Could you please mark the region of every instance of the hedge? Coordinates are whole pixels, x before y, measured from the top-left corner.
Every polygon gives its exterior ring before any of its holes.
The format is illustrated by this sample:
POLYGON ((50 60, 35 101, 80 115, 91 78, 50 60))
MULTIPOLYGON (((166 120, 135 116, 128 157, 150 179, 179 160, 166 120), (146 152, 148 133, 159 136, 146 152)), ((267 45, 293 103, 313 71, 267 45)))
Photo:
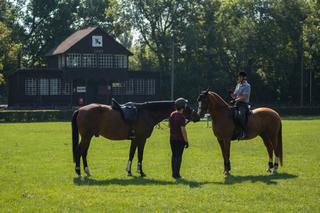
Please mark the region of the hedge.
MULTIPOLYGON (((0 122, 19 122, 52 121, 71 121, 72 115, 74 111, 72 108, 68 110, 4 110, 0 111, 0 122)), ((313 106, 315 107, 270 107, 276 110, 282 116, 320 116, 320 107, 313 106)))
POLYGON ((29 111, 31 110, 25 111, 19 110, 11 111, 2 110, 4 111, 0 111, 0 122, 25 122, 46 121, 70 121, 72 117, 73 111, 74 110, 37 110, 29 111))

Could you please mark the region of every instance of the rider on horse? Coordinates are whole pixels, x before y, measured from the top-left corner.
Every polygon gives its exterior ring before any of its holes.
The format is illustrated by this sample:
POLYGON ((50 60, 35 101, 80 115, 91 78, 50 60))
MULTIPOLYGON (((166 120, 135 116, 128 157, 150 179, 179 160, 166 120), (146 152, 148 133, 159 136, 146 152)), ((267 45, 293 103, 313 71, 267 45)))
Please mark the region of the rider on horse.
POLYGON ((238 73, 238 82, 235 89, 233 93, 231 93, 231 96, 234 100, 235 105, 237 110, 236 111, 235 117, 238 122, 240 127, 241 127, 241 131, 238 139, 242 139, 246 137, 247 133, 246 122, 247 124, 247 115, 249 111, 249 103, 251 90, 251 86, 250 85, 247 81, 247 73, 243 71, 242 71, 238 73))

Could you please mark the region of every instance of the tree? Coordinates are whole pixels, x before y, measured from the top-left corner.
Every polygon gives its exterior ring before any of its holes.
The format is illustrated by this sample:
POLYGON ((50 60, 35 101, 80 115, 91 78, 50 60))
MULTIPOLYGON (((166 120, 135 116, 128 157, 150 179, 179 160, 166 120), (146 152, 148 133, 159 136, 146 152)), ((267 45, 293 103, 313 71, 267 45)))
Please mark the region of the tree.
POLYGON ((320 27, 319 29, 320 23, 320 2, 315 0, 310 1, 310 12, 308 16, 305 21, 304 28, 304 35, 303 39, 304 45, 304 52, 305 66, 307 73, 309 77, 306 76, 308 80, 308 84, 309 88, 308 89, 309 103, 318 102, 320 101, 320 96, 318 92, 320 87, 320 60, 319 62, 320 54, 320 27))
MULTIPOLYGON (((130 30, 130 28, 122 27, 121 23, 114 24, 114 19, 109 10, 112 6, 115 12, 118 3, 113 0, 56 0, 50 0, 46 1, 40 0, 30 0, 24 19, 27 29, 26 51, 25 53, 29 66, 44 66, 43 56, 52 48, 63 40, 74 31, 89 26, 100 26, 110 34, 114 36, 118 36, 130 30)), ((130 45, 130 41, 128 39, 126 44, 130 45)))
POLYGON ((254 91, 253 96, 258 100, 267 100, 278 101, 282 100, 287 101, 296 101, 299 97, 299 78, 300 68, 299 64, 301 56, 300 39, 302 32, 302 25, 306 15, 305 4, 301 1, 291 1, 283 0, 279 1, 273 0, 268 1, 260 0, 239 0, 235 1, 223 2, 219 14, 219 20, 218 24, 222 39, 220 50, 221 61, 224 65, 225 69, 231 74, 235 75, 239 69, 244 69, 248 71, 253 84, 254 91), (264 90, 265 97, 260 97, 264 90))
POLYGON ((26 48, 24 54, 27 61, 28 66, 44 66, 43 56, 52 48, 64 39, 68 35, 73 31, 72 26, 74 22, 74 14, 76 13, 76 9, 79 4, 79 0, 64 1, 50 0, 46 1, 38 0, 30 0, 27 6, 26 14, 24 16, 24 21, 26 28, 27 34, 27 38, 25 42, 24 41, 26 48))
POLYGON ((0 86, 5 84, 5 80, 8 75, 16 70, 19 65, 19 54, 21 47, 21 39, 23 36, 23 30, 19 25, 17 20, 19 16, 18 10, 19 11, 18 4, 14 4, 9 1, 4 0, 0 0, 0 86))

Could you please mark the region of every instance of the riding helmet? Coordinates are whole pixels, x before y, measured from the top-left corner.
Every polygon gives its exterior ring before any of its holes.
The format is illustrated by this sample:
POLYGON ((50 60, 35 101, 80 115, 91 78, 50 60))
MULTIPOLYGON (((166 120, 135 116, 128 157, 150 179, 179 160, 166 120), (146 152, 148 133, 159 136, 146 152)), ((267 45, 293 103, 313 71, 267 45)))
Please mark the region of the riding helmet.
POLYGON ((186 108, 187 104, 188 104, 188 100, 187 100, 183 98, 179 98, 175 100, 175 106, 177 109, 186 108))
POLYGON ((244 71, 240 71, 238 74, 238 76, 247 77, 247 73, 244 71))

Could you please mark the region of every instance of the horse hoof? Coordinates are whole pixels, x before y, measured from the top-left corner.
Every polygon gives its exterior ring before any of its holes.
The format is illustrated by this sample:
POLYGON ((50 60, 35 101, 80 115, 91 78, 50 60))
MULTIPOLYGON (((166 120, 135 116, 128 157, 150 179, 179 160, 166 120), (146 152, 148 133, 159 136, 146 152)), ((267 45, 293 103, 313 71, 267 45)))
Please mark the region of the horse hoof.
POLYGON ((128 171, 127 176, 132 176, 132 175, 131 171, 128 171))
POLYGON ((269 167, 266 171, 269 173, 272 173, 272 171, 269 167))
POLYGON ((230 172, 228 171, 224 171, 224 175, 225 177, 229 177, 230 176, 230 172))
POLYGON ((141 178, 142 177, 146 177, 146 174, 142 172, 143 173, 140 173, 141 178))

